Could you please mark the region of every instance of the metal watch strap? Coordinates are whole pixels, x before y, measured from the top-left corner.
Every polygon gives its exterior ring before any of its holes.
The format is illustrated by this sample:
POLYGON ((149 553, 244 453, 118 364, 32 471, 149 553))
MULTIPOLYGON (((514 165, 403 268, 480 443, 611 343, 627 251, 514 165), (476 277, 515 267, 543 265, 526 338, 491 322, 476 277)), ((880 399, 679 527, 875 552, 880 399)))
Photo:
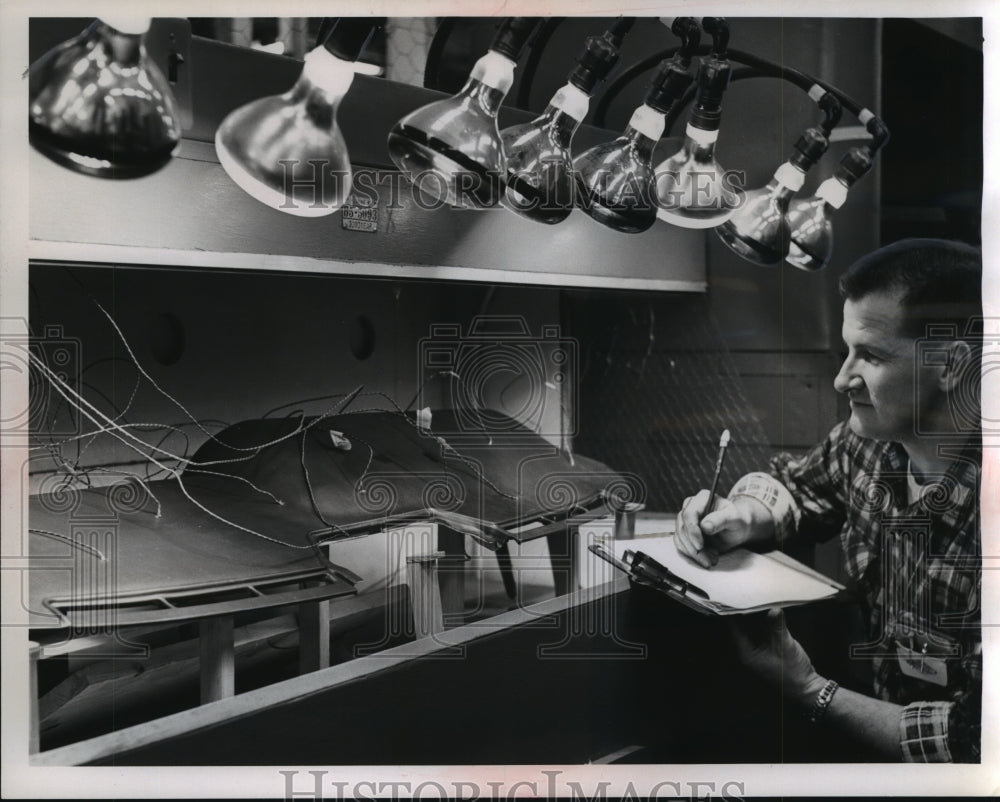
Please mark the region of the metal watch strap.
POLYGON ((831 701, 840 685, 833 679, 827 681, 818 694, 814 703, 808 715, 808 720, 814 724, 819 722, 826 713, 831 701))

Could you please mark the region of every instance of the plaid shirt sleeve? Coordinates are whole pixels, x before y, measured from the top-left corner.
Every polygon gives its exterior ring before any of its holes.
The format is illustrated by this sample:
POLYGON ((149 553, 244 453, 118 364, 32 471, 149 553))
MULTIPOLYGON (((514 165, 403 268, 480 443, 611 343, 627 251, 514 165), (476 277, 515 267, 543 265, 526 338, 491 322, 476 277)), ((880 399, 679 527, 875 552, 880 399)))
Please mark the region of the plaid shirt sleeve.
POLYGON ((798 531, 806 529, 816 538, 825 539, 839 532, 844 522, 847 503, 848 466, 845 445, 847 434, 846 423, 840 423, 830 433, 827 438, 798 460, 785 452, 772 457, 769 473, 751 473, 741 478, 731 490, 729 499, 745 496, 758 500, 768 508, 774 520, 776 540, 780 544, 798 531))
POLYGON ((981 643, 962 660, 969 686, 962 690, 954 701, 914 702, 904 707, 899 727, 902 758, 909 762, 966 762, 977 763, 981 761, 981 716, 982 652, 981 643))

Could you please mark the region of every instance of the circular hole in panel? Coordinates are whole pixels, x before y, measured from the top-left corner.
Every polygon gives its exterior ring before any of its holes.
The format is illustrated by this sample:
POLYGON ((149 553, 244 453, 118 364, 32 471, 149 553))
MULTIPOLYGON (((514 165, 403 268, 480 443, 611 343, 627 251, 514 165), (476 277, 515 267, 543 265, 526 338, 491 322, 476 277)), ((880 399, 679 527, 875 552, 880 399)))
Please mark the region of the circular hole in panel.
POLYGON ((153 318, 150 323, 148 340, 150 349, 156 361, 165 366, 173 365, 180 359, 184 352, 186 343, 186 338, 184 328, 180 320, 174 315, 170 313, 161 313, 153 318))
POLYGON ((375 350, 376 338, 375 328, 370 318, 364 315, 358 315, 350 325, 349 336, 349 347, 352 354, 357 360, 367 360, 375 350))

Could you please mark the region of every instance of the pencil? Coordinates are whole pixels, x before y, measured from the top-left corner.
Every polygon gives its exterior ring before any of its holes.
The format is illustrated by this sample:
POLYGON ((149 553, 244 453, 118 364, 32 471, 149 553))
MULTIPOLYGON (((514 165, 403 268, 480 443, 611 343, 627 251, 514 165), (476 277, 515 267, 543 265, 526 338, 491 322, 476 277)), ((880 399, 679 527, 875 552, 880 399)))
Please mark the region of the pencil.
POLYGON ((707 504, 699 519, 699 525, 703 519, 712 509, 719 482, 727 446, 730 440, 730 433, 728 429, 725 429, 720 437, 719 450, 715 466, 713 479, 707 504))

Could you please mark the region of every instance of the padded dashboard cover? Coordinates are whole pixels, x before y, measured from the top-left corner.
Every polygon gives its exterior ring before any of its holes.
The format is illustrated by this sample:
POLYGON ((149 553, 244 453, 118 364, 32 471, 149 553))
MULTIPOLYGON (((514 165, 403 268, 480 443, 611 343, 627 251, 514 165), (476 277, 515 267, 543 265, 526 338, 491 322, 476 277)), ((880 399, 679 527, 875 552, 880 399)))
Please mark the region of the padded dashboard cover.
POLYGON ((493 431, 462 431, 451 411, 433 411, 429 428, 418 427, 413 416, 392 412, 359 412, 321 417, 250 420, 231 426, 203 445, 192 458, 185 476, 192 495, 230 493, 243 501, 227 511, 238 522, 251 527, 260 510, 275 505, 272 495, 304 526, 300 535, 329 539, 372 532, 412 520, 429 520, 447 524, 494 547, 510 538, 522 540, 543 535, 556 523, 587 520, 606 513, 605 498, 636 500, 642 489, 598 461, 568 454, 511 419, 492 412, 493 431), (200 468, 215 473, 198 475, 200 468))
POLYGON ((300 599, 351 593, 358 576, 329 562, 317 544, 344 537, 366 535, 412 521, 437 521, 495 548, 510 538, 524 540, 607 513, 607 500, 635 500, 642 493, 636 483, 585 457, 572 457, 513 421, 492 415, 501 424, 496 433, 462 432, 451 412, 433 412, 431 430, 417 427, 414 418, 392 412, 360 412, 324 417, 249 420, 227 428, 199 448, 184 467, 180 479, 150 483, 160 509, 137 483, 32 497, 29 508, 29 552, 32 560, 27 593, 31 627, 79 628, 164 622, 292 603, 300 599))

